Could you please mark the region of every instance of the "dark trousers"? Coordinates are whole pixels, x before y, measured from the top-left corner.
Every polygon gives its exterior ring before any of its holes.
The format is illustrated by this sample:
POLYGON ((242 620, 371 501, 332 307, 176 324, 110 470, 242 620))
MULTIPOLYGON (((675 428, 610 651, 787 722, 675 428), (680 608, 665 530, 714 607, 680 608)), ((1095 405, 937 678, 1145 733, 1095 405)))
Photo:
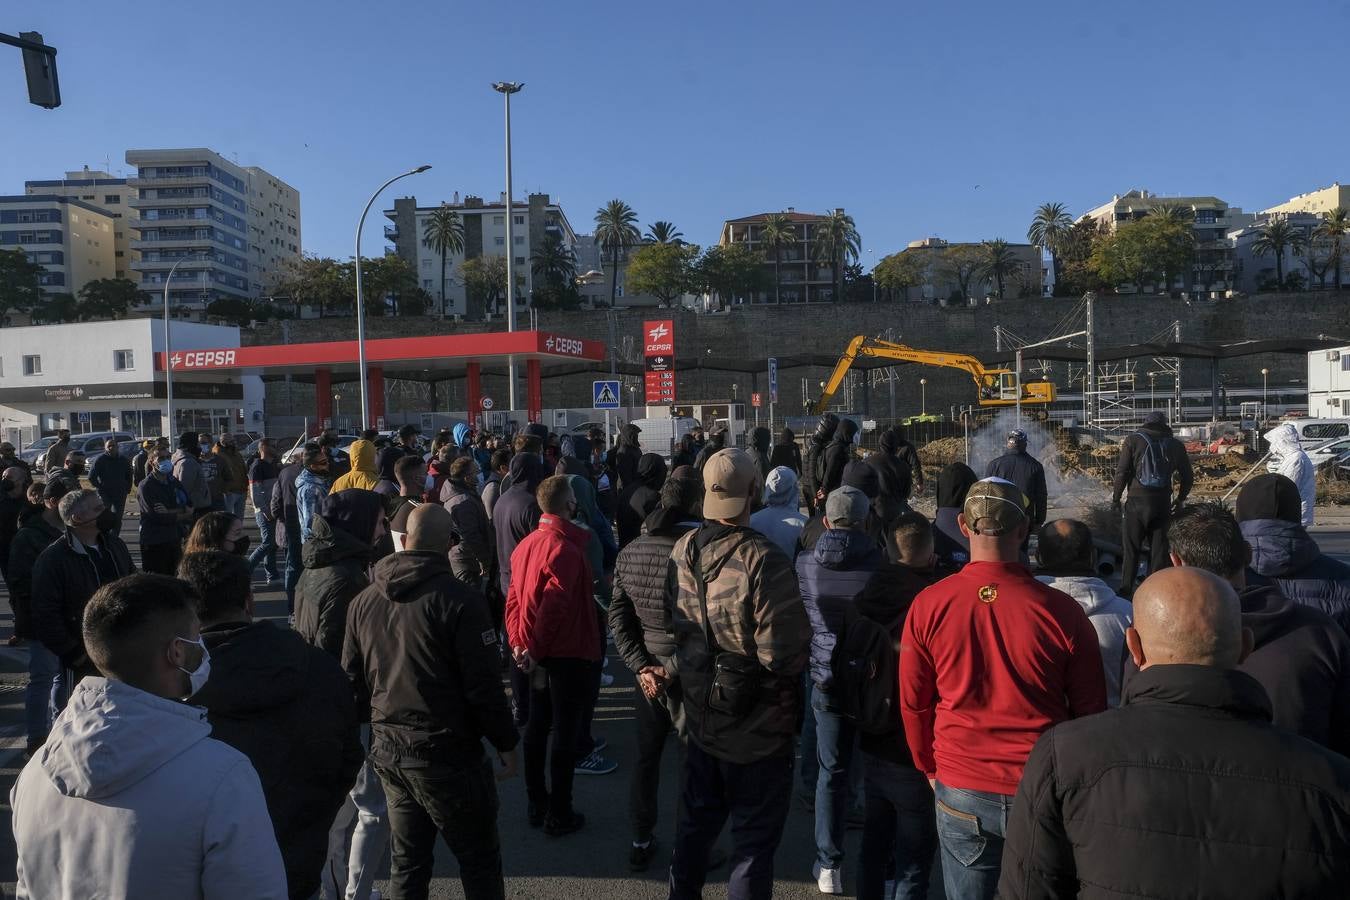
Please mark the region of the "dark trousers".
MULTIPOLYGON (((598 703, 603 673, 603 655, 602 659, 595 661, 592 665, 590 689, 583 715, 583 719, 578 748, 578 758, 582 759, 591 753, 595 745, 592 729, 595 708, 598 703)), ((600 645, 603 653, 606 647, 607 615, 597 607, 597 625, 600 635, 600 645)))
POLYGON ((98 491, 99 496, 108 511, 116 515, 120 523, 124 515, 128 492, 108 492, 98 491))
POLYGON ((293 614, 295 607, 295 592, 303 567, 301 554, 302 542, 299 523, 286 520, 284 524, 286 536, 285 558, 286 566, 284 585, 287 598, 288 614, 293 614))
POLYGON ((730 817, 733 846, 728 884, 728 900, 766 900, 773 895, 773 857, 780 842, 790 803, 793 763, 791 753, 744 764, 731 763, 709 755, 692 740, 687 743, 677 829, 670 872, 670 899, 700 898, 707 873, 708 852, 730 817))
POLYGON ((421 900, 427 898, 434 865, 434 845, 438 831, 460 864, 460 877, 466 898, 504 898, 503 869, 497 824, 498 800, 491 763, 485 758, 463 767, 437 765, 421 768, 375 767, 385 790, 391 838, 390 897, 399 900, 421 900))
POLYGON ((894 862, 895 900, 926 900, 937 839, 934 795, 923 774, 911 766, 904 766, 870 755, 864 755, 866 814, 861 846, 857 888, 858 900, 882 900, 887 879, 887 863, 894 862))
POLYGON ((1121 594, 1127 596, 1132 593, 1136 583, 1139 555, 1145 541, 1150 544, 1149 565, 1149 575, 1170 566, 1169 549, 1166 532, 1170 519, 1170 497, 1166 493, 1129 496, 1125 504, 1122 531, 1123 554, 1121 594))
POLYGON ((547 803, 548 814, 557 819, 568 819, 572 813, 572 789, 586 703, 591 686, 592 664, 589 660, 550 658, 539 663, 547 674, 547 686, 531 692, 529 715, 523 739, 525 779, 528 797, 535 804, 547 803), (552 730, 551 759, 547 742, 552 730), (546 761, 549 775, 547 784, 545 778, 546 761))
POLYGON ((651 839, 658 816, 658 796, 662 753, 672 728, 671 718, 664 696, 649 700, 638 685, 635 689, 638 757, 631 781, 629 810, 634 842, 644 843, 651 839))
POLYGON ((153 544, 142 544, 141 549, 142 570, 148 573, 165 575, 172 577, 176 576, 177 568, 182 556, 181 545, 177 540, 168 542, 153 544))

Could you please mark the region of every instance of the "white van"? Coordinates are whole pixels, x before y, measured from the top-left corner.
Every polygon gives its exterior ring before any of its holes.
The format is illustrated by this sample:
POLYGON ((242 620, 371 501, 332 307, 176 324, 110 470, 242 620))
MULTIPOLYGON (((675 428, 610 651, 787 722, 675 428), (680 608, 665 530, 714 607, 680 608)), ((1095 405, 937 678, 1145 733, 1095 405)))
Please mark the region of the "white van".
POLYGON ((668 461, 672 458, 676 446, 680 440, 698 426, 698 421, 690 417, 672 417, 666 418, 634 419, 629 423, 640 428, 639 442, 644 453, 654 453, 660 455, 668 461))

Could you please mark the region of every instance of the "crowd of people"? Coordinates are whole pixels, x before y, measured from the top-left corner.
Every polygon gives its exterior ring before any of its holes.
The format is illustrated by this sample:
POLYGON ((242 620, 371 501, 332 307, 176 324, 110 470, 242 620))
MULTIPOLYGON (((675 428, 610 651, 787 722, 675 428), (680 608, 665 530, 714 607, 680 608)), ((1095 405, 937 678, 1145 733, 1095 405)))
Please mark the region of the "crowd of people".
POLYGON ((601 432, 559 435, 532 424, 509 440, 456 426, 423 447, 412 425, 388 441, 369 431, 345 449, 327 432, 283 460, 268 440, 246 461, 227 434, 147 443, 131 461, 111 442, 86 477, 82 455, 68 452, 38 478, 0 445, 0 558, 15 614, 15 639, 30 648, 27 763, 11 795, 21 897, 110 896, 368 898, 387 858, 392 898, 427 897, 437 834, 455 855, 467 898, 505 896, 499 816, 518 816, 553 840, 587 830, 574 779, 615 773, 608 740, 633 741, 628 836, 608 835, 638 873, 667 860, 670 897, 699 898, 709 873, 725 863, 731 898, 771 897, 775 857, 794 799, 813 816, 817 889, 867 899, 928 897, 935 862, 948 898, 1176 896, 1340 897, 1350 876, 1350 569, 1317 550, 1298 485, 1278 472, 1251 479, 1231 511, 1217 503, 1186 504, 1190 465, 1163 420, 1151 420, 1122 446, 1114 496, 1124 493, 1125 580, 1119 593, 1097 575, 1097 539, 1083 521, 1050 518, 1044 471, 1017 430, 982 479, 960 462, 938 472, 932 519, 912 508, 926 484, 917 452, 897 425, 862 455, 854 422, 826 413, 806 440, 757 428, 743 451, 718 430, 651 453, 631 423, 610 446, 601 432), (594 721, 612 644, 635 680, 633 733, 600 735, 594 721), (660 771, 672 733, 682 772, 671 847, 658 847, 660 771), (254 590, 283 588, 290 622, 255 618, 254 590), (140 572, 119 533, 131 487, 136 487, 140 572), (500 811, 496 783, 523 775, 526 808, 500 811), (847 860, 845 832, 863 830, 857 863, 847 860), (242 522, 250 504, 261 540, 252 547, 242 522), (730 821, 730 854, 714 846, 730 821))

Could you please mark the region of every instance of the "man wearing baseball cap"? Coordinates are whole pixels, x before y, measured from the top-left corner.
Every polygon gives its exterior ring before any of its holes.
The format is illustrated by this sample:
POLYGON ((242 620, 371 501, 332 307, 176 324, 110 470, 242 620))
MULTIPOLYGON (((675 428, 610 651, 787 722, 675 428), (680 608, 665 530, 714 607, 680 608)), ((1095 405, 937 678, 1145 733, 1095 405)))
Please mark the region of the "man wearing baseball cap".
POLYGON ((1044 468, 1040 461, 1027 452, 1028 435, 1019 428, 1008 432, 1006 440, 1006 453, 990 461, 986 470, 986 478, 1000 478, 1015 484, 1027 498, 1032 529, 1037 529, 1046 521, 1048 499, 1044 468))
POLYGON ((988 900, 995 896, 1007 819, 1027 758, 1040 735, 1056 723, 1105 710, 1105 682, 1096 634, 1082 608, 1070 596, 1038 582, 1018 559, 1030 526, 1029 501, 1017 484, 991 477, 971 486, 957 524, 970 543, 970 561, 962 570, 918 594, 905 623, 900 651, 900 703, 906 738, 916 765, 926 774, 935 790, 944 884, 950 896, 988 900))
POLYGON ((805 666, 812 632, 790 561, 770 539, 748 527, 752 499, 761 491, 760 473, 747 452, 728 448, 712 454, 702 469, 704 525, 680 538, 670 556, 675 569, 672 618, 676 672, 685 713, 680 735, 686 740, 683 787, 670 872, 670 898, 700 898, 707 873, 709 850, 729 817, 735 822, 728 894, 732 897, 769 897, 773 889, 773 861, 789 808, 794 757, 794 733, 801 699, 799 674, 805 666))

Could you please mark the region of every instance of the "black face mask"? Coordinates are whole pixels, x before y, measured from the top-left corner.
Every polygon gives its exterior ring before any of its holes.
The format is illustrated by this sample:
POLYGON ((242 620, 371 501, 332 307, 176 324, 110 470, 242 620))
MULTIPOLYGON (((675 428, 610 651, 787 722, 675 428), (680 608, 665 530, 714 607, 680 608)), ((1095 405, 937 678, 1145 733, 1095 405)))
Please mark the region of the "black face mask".
POLYGON ((69 472, 74 475, 82 475, 85 471, 85 465, 81 463, 77 465, 71 465, 67 468, 69 472))
POLYGON ((251 539, 248 535, 246 535, 234 543, 233 550, 234 555, 242 557, 247 557, 251 539))

